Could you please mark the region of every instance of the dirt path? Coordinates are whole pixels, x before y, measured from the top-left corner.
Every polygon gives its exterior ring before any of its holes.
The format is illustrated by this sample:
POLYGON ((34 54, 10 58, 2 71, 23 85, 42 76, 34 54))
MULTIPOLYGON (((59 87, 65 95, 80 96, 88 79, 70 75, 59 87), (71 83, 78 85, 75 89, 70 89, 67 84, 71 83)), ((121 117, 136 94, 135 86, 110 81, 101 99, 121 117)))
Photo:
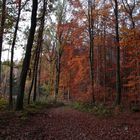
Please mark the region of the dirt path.
POLYGON ((21 123, 19 119, 13 118, 8 121, 2 123, 4 124, 0 126, 0 140, 54 140, 140 140, 140 113, 129 115, 131 114, 127 114, 115 117, 109 118, 104 119, 98 118, 90 114, 85 113, 64 107, 58 107, 60 108, 46 109, 39 113, 33 114, 30 116, 28 120, 24 121, 21 123))

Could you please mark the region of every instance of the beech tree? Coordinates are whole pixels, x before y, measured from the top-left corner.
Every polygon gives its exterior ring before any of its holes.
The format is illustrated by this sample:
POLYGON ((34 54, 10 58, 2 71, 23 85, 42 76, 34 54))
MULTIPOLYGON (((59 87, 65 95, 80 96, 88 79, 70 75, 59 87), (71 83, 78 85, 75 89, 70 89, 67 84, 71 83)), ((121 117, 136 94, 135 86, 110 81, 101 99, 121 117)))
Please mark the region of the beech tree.
POLYGON ((131 93, 131 97, 135 98, 135 102, 136 101, 138 97, 139 87, 139 72, 140 74, 139 67, 139 55, 138 36, 139 36, 136 19, 138 19, 135 17, 139 16, 136 14, 138 14, 136 9, 138 5, 138 1, 136 0, 132 1, 128 1, 124 0, 122 1, 123 5, 123 14, 126 14, 127 18, 128 16, 128 21, 125 21, 125 26, 123 26, 122 30, 123 32, 127 32, 127 35, 121 36, 123 37, 122 44, 124 44, 123 50, 124 56, 123 55, 124 65, 124 69, 122 70, 126 71, 126 75, 124 75, 125 79, 123 84, 125 89, 131 93), (128 23, 129 21, 129 25, 128 23))
MULTIPOLYGON (((12 95, 17 93, 13 93, 14 65, 18 64, 12 59, 17 55, 15 49, 17 44, 23 45, 25 41, 18 42, 18 31, 22 31, 26 32, 26 37, 27 41, 23 63, 19 81, 19 93, 17 97, 16 107, 17 111, 23 109, 23 104, 25 92, 29 92, 28 97, 28 104, 32 99, 35 103, 39 99, 43 98, 37 98, 40 93, 41 97, 53 96, 55 101, 60 98, 66 95, 69 99, 92 102, 94 106, 96 102, 106 103, 111 101, 117 106, 124 102, 124 97, 131 98, 135 96, 135 101, 139 100, 140 68, 140 58, 139 54, 140 48, 140 35, 139 22, 140 16, 139 11, 139 0, 130 1, 126 0, 86 0, 88 1, 80 0, 58 0, 60 1, 54 0, 32 1, 32 10, 30 12, 30 8, 25 7, 26 13, 28 10, 31 14, 31 28, 19 28, 24 25, 19 26, 19 21, 22 20, 27 25, 28 19, 23 17, 25 10, 22 14, 22 9, 23 5, 30 6, 31 3, 25 5, 28 0, 22 2, 19 0, 11 1, 6 5, 7 2, 3 0, 0 9, 2 11, 0 14, 1 21, 0 42, 1 48, 0 52, 2 52, 2 43, 5 43, 4 51, 8 45, 11 46, 11 56, 8 54, 8 63, 7 68, 3 67, 1 74, 4 80, 1 79, 4 88, 6 92, 11 92, 4 95, 9 101, 9 107, 12 107, 12 95), (10 86, 5 82, 10 79, 10 86), (11 63, 9 60, 9 55, 11 58, 11 63), (10 66, 10 75, 8 72, 10 66), (41 89, 39 93, 38 92, 39 87, 41 89), (16 9, 12 7, 16 5, 16 9), (11 18, 13 22, 9 22, 11 18), (7 94, 10 95, 8 99, 7 94), (29 73, 29 78, 27 77, 29 73)), ((18 48, 21 45, 17 45, 18 48)))
POLYGON ((117 59, 116 66, 116 89, 117 91, 115 104, 118 105, 120 105, 121 101, 121 81, 120 66, 120 44, 119 29, 119 17, 118 4, 118 0, 114 0, 114 8, 115 22, 115 34, 116 32, 115 37, 115 39, 116 43, 115 41, 117 52, 116 51, 117 56, 116 61, 117 59))
POLYGON ((56 46, 55 53, 56 51, 55 58, 55 83, 54 87, 55 87, 54 95, 55 101, 57 101, 57 97, 59 92, 60 74, 61 70, 61 59, 63 52, 64 48, 69 37, 69 34, 70 30, 69 25, 66 31, 63 29, 65 24, 67 23, 65 22, 68 22, 66 18, 66 13, 67 7, 66 3, 68 3, 64 0, 61 2, 59 1, 56 8, 58 8, 56 12, 56 18, 57 22, 56 29, 56 41, 55 39, 56 46))

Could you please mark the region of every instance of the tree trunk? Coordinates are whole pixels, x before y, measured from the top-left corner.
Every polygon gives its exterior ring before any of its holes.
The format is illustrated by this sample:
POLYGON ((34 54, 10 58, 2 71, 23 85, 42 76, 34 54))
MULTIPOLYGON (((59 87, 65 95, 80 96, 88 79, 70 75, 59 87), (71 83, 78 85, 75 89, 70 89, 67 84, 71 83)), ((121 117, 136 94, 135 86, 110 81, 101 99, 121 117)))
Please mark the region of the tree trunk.
POLYGON ((119 1, 115 0, 115 7, 114 11, 115 15, 115 24, 116 38, 116 42, 117 56, 117 60, 116 75, 116 88, 117 92, 116 96, 116 100, 115 104, 118 105, 120 105, 121 101, 121 82, 120 67, 120 51, 119 36, 119 28, 118 13, 118 2, 119 1))
POLYGON ((104 73, 103 71, 104 74, 103 75, 104 79, 103 77, 104 81, 103 83, 104 87, 104 105, 106 102, 106 40, 105 42, 106 36, 106 25, 104 25, 103 30, 103 63, 104 73))
POLYGON ((42 49, 43 35, 44 25, 46 10, 46 4, 45 0, 44 0, 43 11, 41 19, 41 23, 40 24, 38 36, 37 47, 38 47, 37 52, 37 56, 36 65, 35 74, 34 89, 33 101, 35 102, 36 101, 37 91, 37 86, 38 72, 38 67, 40 58, 40 54, 42 49))
POLYGON ((88 0, 88 17, 89 27, 88 27, 90 42, 90 48, 89 55, 90 69, 90 75, 91 83, 92 97, 92 101, 94 105, 95 102, 94 87, 94 37, 93 30, 94 26, 93 28, 94 24, 93 17, 93 4, 92 0, 88 0))
MULTIPOLYGON (((36 63, 37 55, 35 51, 35 58, 33 68, 33 74, 31 84, 28 95, 28 104, 30 104, 30 99, 33 87, 35 77, 35 73, 36 63)), ((37 51, 37 50, 36 49, 36 51, 37 51)))
POLYGON ((41 48, 40 56, 40 60, 38 66, 39 64, 39 68, 38 72, 39 70, 38 79, 38 95, 40 98, 40 91, 41 81, 41 77, 42 63, 42 50, 41 48))
POLYGON ((59 52, 58 52, 56 60, 56 72, 55 85, 55 102, 57 102, 57 98, 59 93, 59 88, 60 74, 60 64, 61 56, 59 52))
POLYGON ((36 102, 37 92, 36 93, 37 85, 37 79, 38 73, 37 75, 38 71, 38 67, 36 66, 35 76, 34 87, 33 102, 36 102))
POLYGON ((2 54, 2 50, 3 38, 4 30, 6 15, 6 0, 3 0, 2 7, 2 11, 1 20, 0 33, 0 95, 1 93, 2 88, 1 90, 2 87, 1 86, 2 81, 1 77, 2 73, 1 74, 2 69, 1 65, 2 66, 1 60, 2 54))
POLYGON ((10 82, 9 80, 10 84, 9 82, 10 87, 9 88, 10 92, 9 97, 9 108, 12 108, 13 106, 13 98, 12 100, 13 92, 13 65, 14 51, 16 41, 18 28, 20 18, 21 8, 21 0, 19 0, 18 7, 18 14, 15 27, 14 35, 11 49, 11 56, 10 71, 10 82))
POLYGON ((38 0, 32 0, 32 5, 33 5, 32 9, 31 24, 30 31, 27 43, 25 57, 23 62, 22 69, 20 77, 19 92, 17 99, 16 110, 22 110, 23 108, 23 102, 25 89, 25 85, 28 71, 30 63, 31 56, 31 52, 33 44, 35 31, 36 27, 36 23, 37 19, 36 21, 37 12, 38 4, 38 0))

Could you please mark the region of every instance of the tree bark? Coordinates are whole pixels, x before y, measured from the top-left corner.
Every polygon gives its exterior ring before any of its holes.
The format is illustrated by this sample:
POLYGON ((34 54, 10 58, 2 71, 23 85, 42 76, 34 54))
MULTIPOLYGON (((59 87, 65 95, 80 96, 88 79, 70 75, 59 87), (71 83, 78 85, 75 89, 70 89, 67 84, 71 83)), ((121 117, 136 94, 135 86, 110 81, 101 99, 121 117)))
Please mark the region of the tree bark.
POLYGON ((37 46, 38 47, 37 52, 37 56, 36 65, 35 74, 34 89, 33 101, 35 102, 36 101, 37 91, 37 86, 38 72, 38 68, 40 57, 40 55, 42 47, 43 37, 44 25, 46 10, 46 5, 47 5, 45 0, 44 0, 43 11, 41 19, 41 21, 39 29, 38 37, 37 46))
MULTIPOLYGON (((55 84, 55 102, 57 102, 57 100, 59 92, 59 88, 60 74, 60 70, 61 72, 60 67, 61 56, 60 52, 57 52, 56 61, 56 65, 55 63, 56 68, 54 69, 56 69, 56 73, 55 84)), ((59 51, 60 51, 60 50, 59 49, 59 51)))
POLYGON ((90 42, 90 48, 89 55, 90 69, 90 74, 91 84, 92 96, 92 100, 93 104, 95 104, 95 100, 94 89, 94 36, 93 32, 94 28, 93 11, 93 2, 92 0, 88 0, 88 17, 89 27, 88 27, 90 42))
POLYGON ((25 57, 23 62, 22 69, 20 77, 19 92, 17 99, 16 110, 22 110, 23 108, 23 102, 25 89, 25 85, 28 71, 30 63, 31 56, 31 52, 33 44, 35 31, 36 27, 36 23, 37 19, 36 21, 37 12, 38 4, 38 0, 32 0, 32 9, 31 24, 30 31, 27 43, 25 57))
POLYGON ((116 46, 117 52, 117 56, 116 60, 117 58, 116 67, 116 89, 117 91, 115 104, 118 105, 122 104, 121 103, 121 81, 120 66, 120 46, 119 42, 120 44, 119 39, 119 28, 118 13, 118 1, 116 0, 114 0, 115 4, 115 10, 114 8, 115 18, 115 26, 116 38, 115 36, 116 40, 116 46))
POLYGON ((28 104, 30 104, 30 100, 33 86, 35 77, 35 73, 36 63, 36 57, 37 57, 35 53, 35 58, 33 68, 33 74, 31 84, 28 95, 28 104))
POLYGON ((2 88, 1 90, 2 87, 1 86, 2 81, 1 77, 2 73, 1 74, 2 69, 1 65, 2 66, 1 58, 2 56, 2 49, 3 39, 4 29, 6 17, 6 0, 3 0, 2 7, 2 13, 1 20, 0 33, 0 95, 1 93, 2 88))
POLYGON ((38 95, 40 98, 40 91, 41 81, 41 77, 42 63, 42 50, 41 48, 40 56, 40 60, 38 66, 39 64, 39 68, 38 72, 39 70, 38 77, 38 95))
POLYGON ((10 89, 9 98, 9 108, 13 108, 13 98, 12 100, 13 92, 13 69, 14 65, 13 67, 14 63, 13 65, 14 51, 15 46, 17 35, 18 27, 20 18, 21 10, 21 0, 19 0, 18 7, 18 14, 15 27, 14 35, 11 49, 11 56, 10 71, 10 79, 9 83, 10 81, 9 86, 10 84, 9 91, 10 89))

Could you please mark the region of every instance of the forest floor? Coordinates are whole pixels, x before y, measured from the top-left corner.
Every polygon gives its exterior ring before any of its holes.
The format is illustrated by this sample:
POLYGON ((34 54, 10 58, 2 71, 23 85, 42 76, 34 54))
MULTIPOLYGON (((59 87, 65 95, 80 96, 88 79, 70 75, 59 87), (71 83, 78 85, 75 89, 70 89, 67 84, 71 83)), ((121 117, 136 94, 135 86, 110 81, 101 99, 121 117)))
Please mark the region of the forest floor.
POLYGON ((23 116, 22 117, 17 113, 0 113, 0 140, 140 140, 140 113, 121 113, 123 114, 107 117, 101 118, 89 113, 83 112, 67 107, 59 107, 55 108, 43 109, 41 111, 34 113, 30 113, 27 118, 23 116))

